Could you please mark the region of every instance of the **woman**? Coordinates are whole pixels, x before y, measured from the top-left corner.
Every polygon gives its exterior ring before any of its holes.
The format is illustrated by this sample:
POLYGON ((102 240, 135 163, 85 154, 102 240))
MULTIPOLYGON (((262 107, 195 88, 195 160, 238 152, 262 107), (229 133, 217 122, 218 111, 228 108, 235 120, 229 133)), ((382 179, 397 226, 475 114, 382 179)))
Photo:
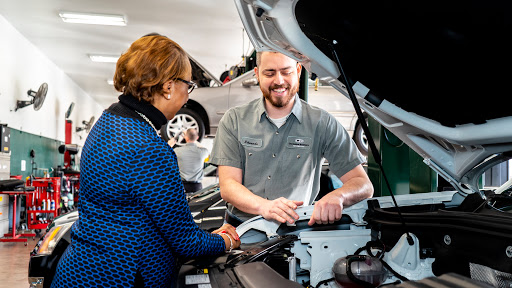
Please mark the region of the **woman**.
POLYGON ((115 88, 122 93, 118 102, 109 107, 98 120, 89 134, 82 151, 80 168, 81 172, 79 213, 81 218, 72 226, 72 241, 60 261, 51 287, 174 287, 179 269, 178 259, 208 255, 215 255, 239 246, 240 242, 233 226, 225 225, 211 234, 200 230, 194 222, 187 204, 175 154, 171 147, 157 135, 157 129, 167 122, 188 101, 188 95, 194 88, 191 78, 191 67, 188 56, 178 44, 164 36, 153 35, 140 38, 118 60, 114 78, 115 88))

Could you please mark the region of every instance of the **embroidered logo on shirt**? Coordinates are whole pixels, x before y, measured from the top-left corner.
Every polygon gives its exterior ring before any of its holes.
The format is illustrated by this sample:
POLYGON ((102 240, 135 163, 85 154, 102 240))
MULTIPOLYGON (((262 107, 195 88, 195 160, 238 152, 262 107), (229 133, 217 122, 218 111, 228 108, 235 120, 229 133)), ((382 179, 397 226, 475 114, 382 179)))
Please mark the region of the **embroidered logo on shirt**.
POLYGON ((302 148, 307 149, 311 148, 312 142, 312 138, 310 137, 304 137, 292 136, 288 136, 287 141, 287 147, 290 148, 302 148))
POLYGON ((256 139, 248 137, 242 137, 241 142, 241 143, 243 146, 254 147, 262 147, 262 139, 256 139))

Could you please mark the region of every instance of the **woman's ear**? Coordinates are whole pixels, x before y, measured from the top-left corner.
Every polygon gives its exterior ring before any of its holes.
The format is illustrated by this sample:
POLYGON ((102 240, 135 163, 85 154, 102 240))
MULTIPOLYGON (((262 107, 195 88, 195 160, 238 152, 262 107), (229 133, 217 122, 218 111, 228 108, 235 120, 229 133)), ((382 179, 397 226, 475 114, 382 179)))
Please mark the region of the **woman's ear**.
POLYGON ((173 87, 174 85, 174 81, 170 80, 168 81, 166 81, 163 85, 163 90, 165 93, 169 93, 172 92, 173 87))
POLYGON ((174 89, 174 81, 170 80, 163 84, 163 93, 165 98, 169 100, 170 100, 172 94, 174 89))

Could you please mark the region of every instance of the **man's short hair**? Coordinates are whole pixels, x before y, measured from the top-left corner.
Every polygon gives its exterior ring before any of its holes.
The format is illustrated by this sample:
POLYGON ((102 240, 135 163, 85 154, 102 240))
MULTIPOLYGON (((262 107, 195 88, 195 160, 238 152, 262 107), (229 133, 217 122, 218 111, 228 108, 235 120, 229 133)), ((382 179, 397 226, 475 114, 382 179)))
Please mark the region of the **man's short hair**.
POLYGON ((256 55, 256 66, 259 67, 261 63, 262 54, 266 52, 269 53, 279 53, 281 52, 271 51, 260 51, 258 52, 257 50, 256 55))
POLYGON ((198 138, 198 131, 194 128, 190 128, 186 130, 185 135, 188 139, 192 141, 196 141, 198 138))
POLYGON ((261 63, 261 56, 263 52, 257 52, 256 55, 256 66, 259 67, 261 63))

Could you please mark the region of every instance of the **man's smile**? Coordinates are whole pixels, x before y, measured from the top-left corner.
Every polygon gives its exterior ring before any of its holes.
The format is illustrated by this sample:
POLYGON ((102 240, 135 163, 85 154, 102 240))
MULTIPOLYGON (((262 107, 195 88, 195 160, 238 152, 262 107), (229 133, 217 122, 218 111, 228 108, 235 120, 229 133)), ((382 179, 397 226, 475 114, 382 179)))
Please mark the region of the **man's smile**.
POLYGON ((285 92, 289 89, 286 87, 274 87, 270 89, 276 96, 281 96, 285 95, 285 92))

